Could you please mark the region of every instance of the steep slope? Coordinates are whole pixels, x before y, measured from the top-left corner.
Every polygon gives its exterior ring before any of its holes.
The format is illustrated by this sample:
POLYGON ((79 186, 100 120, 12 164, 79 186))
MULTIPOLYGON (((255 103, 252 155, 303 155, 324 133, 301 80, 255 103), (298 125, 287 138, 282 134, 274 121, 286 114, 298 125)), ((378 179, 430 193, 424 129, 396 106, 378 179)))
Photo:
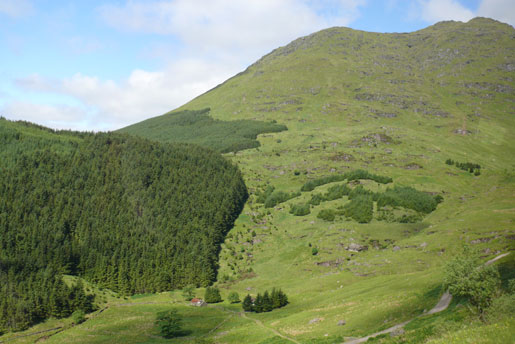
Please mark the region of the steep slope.
MULTIPOLYGON (((513 236, 515 129, 515 30, 511 26, 483 18, 477 18, 467 23, 443 22, 413 33, 403 34, 367 33, 344 28, 332 28, 299 39, 270 53, 240 74, 180 108, 195 109, 210 106, 212 117, 224 120, 247 119, 274 120, 289 127, 287 132, 260 136, 261 149, 240 152, 232 158, 242 169, 252 196, 222 250, 219 281, 246 294, 280 285, 291 297, 291 306, 279 314, 260 316, 264 323, 302 342, 324 337, 337 342, 339 338, 366 335, 401 322, 435 305, 441 289, 443 264, 467 243, 485 257, 514 249, 513 236), (359 224, 343 216, 330 223, 317 217, 321 210, 337 208, 345 204, 346 198, 311 206, 311 214, 301 217, 289 213, 290 206, 309 202, 317 191, 309 192, 273 208, 264 208, 256 196, 269 185, 288 193, 298 191, 306 181, 359 168, 393 178, 395 185, 409 186, 444 197, 436 211, 418 223, 402 224, 381 220, 376 215, 370 224, 359 224), (479 176, 444 163, 449 158, 463 163, 470 162, 482 166, 479 176), (336 326, 340 319, 346 319, 345 327, 336 326), (312 255, 312 246, 317 247, 318 255, 312 255)), ((233 328, 225 337, 228 343, 246 332, 233 328)), ((387 186, 361 181, 371 191, 384 191, 387 186)), ((330 184, 319 191, 329 192, 330 184)))

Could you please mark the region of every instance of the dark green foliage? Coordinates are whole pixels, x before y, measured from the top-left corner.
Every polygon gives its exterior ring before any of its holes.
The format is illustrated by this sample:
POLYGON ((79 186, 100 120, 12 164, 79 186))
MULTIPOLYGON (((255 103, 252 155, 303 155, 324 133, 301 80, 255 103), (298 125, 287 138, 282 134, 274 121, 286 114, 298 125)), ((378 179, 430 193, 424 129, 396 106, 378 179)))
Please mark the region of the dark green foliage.
POLYGON ((253 305, 251 296, 248 294, 244 299, 242 303, 242 307, 244 311, 248 312, 252 311, 252 307, 253 305))
POLYGON ((352 199, 349 203, 344 206, 344 216, 351 218, 360 223, 368 223, 372 220, 373 216, 373 201, 372 196, 369 195, 359 194, 352 199))
POLYGON ((334 221, 336 214, 336 213, 334 210, 330 209, 323 209, 318 213, 317 218, 319 218, 326 221, 334 221))
POLYGON ((85 312, 82 310, 80 309, 73 312, 72 317, 71 315, 74 324, 79 324, 83 323, 86 319, 85 318, 85 312))
POLYGON ((274 192, 275 188, 274 186, 270 185, 268 185, 264 191, 256 192, 256 196, 257 196, 256 202, 259 203, 263 204, 265 203, 267 198, 274 192))
POLYGON ((210 303, 217 303, 222 301, 222 300, 219 289, 215 287, 207 287, 205 291, 204 300, 205 302, 210 303))
POLYGON ((171 310, 158 313, 155 323, 158 327, 161 335, 165 338, 173 338, 182 335, 182 318, 175 309, 171 309, 171 310))
POLYGON ((266 200, 264 204, 265 208, 271 208, 277 205, 278 204, 285 202, 296 197, 300 196, 300 192, 294 193, 296 192, 289 193, 281 191, 276 191, 269 195, 266 200))
POLYGON ((162 144, 120 134, 56 132, 28 124, 0 121, 0 328, 20 329, 51 316, 67 316, 81 307, 73 294, 79 291, 65 286, 60 274, 78 275, 103 287, 127 294, 169 290, 191 284, 205 286, 211 283, 216 275, 219 246, 243 207, 247 197, 247 191, 238 169, 215 152, 191 145, 162 144))
POLYGON ((410 187, 395 186, 393 189, 389 188, 382 194, 377 195, 377 205, 379 209, 385 206, 401 206, 405 208, 428 214, 436 209, 438 202, 441 198, 436 198, 427 193, 422 192, 410 187))
POLYGON ((350 194, 351 190, 346 184, 341 184, 343 185, 336 185, 329 188, 327 192, 322 196, 325 201, 329 201, 338 199, 350 194))
POLYGON ((310 205, 308 204, 294 204, 296 205, 291 205, 290 210, 289 212, 295 216, 304 216, 310 214, 310 205))
POLYGON ((492 265, 487 266, 481 263, 466 246, 463 253, 449 262, 448 262, 445 268, 444 285, 449 288, 449 292, 454 295, 467 297, 472 305, 476 307, 481 318, 483 318, 483 312, 491 303, 500 286, 500 276, 496 267, 492 265))
POLYGON ((318 248, 314 247, 313 246, 311 253, 311 254, 315 256, 316 255, 317 255, 319 251, 318 248))
POLYGON ((355 170, 343 174, 337 175, 333 175, 320 178, 308 181, 302 186, 301 191, 312 191, 317 187, 323 185, 334 182, 343 181, 345 180, 350 181, 362 179, 366 179, 375 181, 383 184, 387 184, 392 182, 392 178, 376 175, 364 170, 355 170))
POLYGON ((146 120, 121 129, 120 132, 136 135, 159 142, 192 143, 224 153, 229 152, 235 152, 240 150, 259 147, 259 143, 256 139, 257 135, 270 132, 278 132, 287 130, 286 126, 277 124, 253 120, 244 120, 226 121, 216 120, 209 116, 210 108, 199 110, 187 110, 175 112, 152 118, 146 120))
POLYGON ((262 296, 259 292, 253 302, 252 298, 248 294, 244 299, 242 305, 243 311, 250 311, 258 313, 272 311, 273 309, 280 308, 285 306, 289 303, 286 295, 281 289, 277 289, 273 288, 271 294, 266 290, 262 296))
POLYGON ((478 176, 481 174, 480 169, 481 171, 481 167, 479 164, 475 163, 467 162, 463 163, 451 160, 452 159, 447 159, 445 163, 449 165, 454 165, 462 170, 472 173, 476 176, 478 176))
POLYGON ((228 299, 230 303, 239 303, 240 301, 239 295, 236 291, 232 291, 228 296, 228 299))
POLYGON ((182 288, 182 295, 186 301, 188 301, 192 300, 195 296, 195 286, 190 284, 182 288))
POLYGON ((319 194, 314 194, 308 202, 311 205, 320 205, 321 202, 325 201, 323 195, 319 194))

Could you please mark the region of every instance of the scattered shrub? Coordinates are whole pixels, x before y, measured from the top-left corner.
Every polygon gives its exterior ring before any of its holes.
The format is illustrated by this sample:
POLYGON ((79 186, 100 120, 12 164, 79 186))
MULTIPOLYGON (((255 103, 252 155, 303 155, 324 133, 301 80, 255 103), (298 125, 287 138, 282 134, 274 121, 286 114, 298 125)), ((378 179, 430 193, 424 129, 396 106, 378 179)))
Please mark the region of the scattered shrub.
POLYGON ((85 312, 82 310, 76 310, 72 315, 72 320, 75 325, 81 324, 82 323, 86 320, 85 316, 85 312))
POLYGON ((318 213, 317 218, 319 218, 326 221, 334 221, 336 215, 334 210, 330 209, 323 209, 318 213))
POLYGON ((228 299, 230 303, 238 303, 240 302, 239 295, 236 291, 233 291, 228 295, 228 299))
POLYGON ((217 303, 222 301, 222 300, 219 289, 215 287, 207 287, 205 291, 204 300, 205 302, 210 303, 217 303))
POLYGON ((281 191, 277 191, 279 192, 274 192, 268 196, 265 202, 264 203, 265 208, 270 208, 274 207, 278 204, 285 202, 293 198, 300 196, 300 192, 294 193, 296 192, 289 193, 281 191))
POLYGON ((158 313, 155 323, 158 327, 161 335, 165 338, 173 338, 179 336, 182 332, 182 318, 174 308, 170 310, 158 313))
POLYGON ((304 216, 310 214, 310 205, 308 204, 294 204, 296 205, 292 205, 289 212, 295 216, 304 216))
POLYGON ((373 200, 371 196, 367 195, 359 195, 354 198, 347 204, 344 207, 344 216, 351 218, 360 223, 368 223, 372 220, 373 216, 373 200))
POLYGON ((362 170, 355 170, 343 174, 337 175, 333 175, 320 178, 308 181, 302 186, 301 191, 313 191, 316 187, 330 183, 335 182, 347 180, 350 181, 362 179, 366 179, 375 181, 379 183, 386 184, 391 183, 393 180, 389 177, 381 176, 369 173, 368 171, 362 170))

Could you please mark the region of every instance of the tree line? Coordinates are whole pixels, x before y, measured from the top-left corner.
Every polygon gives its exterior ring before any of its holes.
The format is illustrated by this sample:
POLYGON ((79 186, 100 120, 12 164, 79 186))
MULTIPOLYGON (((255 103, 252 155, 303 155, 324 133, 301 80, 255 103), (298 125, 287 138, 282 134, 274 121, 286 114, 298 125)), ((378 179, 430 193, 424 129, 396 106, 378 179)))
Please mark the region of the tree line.
POLYGON ((244 299, 242 303, 242 307, 244 311, 250 312, 254 312, 259 313, 272 311, 273 309, 280 308, 285 306, 289 303, 286 295, 281 289, 277 289, 273 288, 270 294, 267 289, 263 294, 258 293, 254 299, 248 294, 244 299))

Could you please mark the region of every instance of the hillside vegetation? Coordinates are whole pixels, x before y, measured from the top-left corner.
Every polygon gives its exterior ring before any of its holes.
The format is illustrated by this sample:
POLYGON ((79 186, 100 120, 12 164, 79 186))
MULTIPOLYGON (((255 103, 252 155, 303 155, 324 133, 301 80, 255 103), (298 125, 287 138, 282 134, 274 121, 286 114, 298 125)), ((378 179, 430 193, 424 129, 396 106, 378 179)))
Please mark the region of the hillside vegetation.
POLYGON ((127 133, 137 135, 145 138, 162 142, 176 142, 197 144, 223 153, 240 151, 240 150, 259 147, 259 141, 256 140, 257 135, 264 133, 278 132, 287 130, 286 126, 273 123, 253 120, 244 120, 226 121, 216 120, 209 116, 210 109, 206 108, 199 110, 187 110, 170 113, 157 117, 152 118, 136 124, 120 129, 119 132, 127 133))
POLYGON ((0 123, 0 139, 2 143, 0 187, 0 329, 18 330, 49 316, 66 317, 77 308, 92 311, 91 299, 86 306, 76 301, 78 291, 68 290, 61 279, 60 274, 78 275, 89 281, 125 295, 174 289, 190 284, 201 286, 209 285, 216 277, 219 245, 239 214, 247 197, 247 191, 238 169, 214 152, 190 145, 165 145, 119 134, 83 134, 71 132, 54 132, 29 124, 8 122, 2 119, 0 123))
MULTIPOLYGON (((288 126, 288 130, 258 135, 259 147, 224 155, 239 166, 250 194, 247 203, 221 247, 216 282, 224 302, 207 307, 189 307, 179 291, 112 300, 108 308, 88 321, 50 337, 47 343, 163 342, 153 324, 157 313, 175 307, 183 317, 186 334, 177 343, 252 343, 267 344, 290 343, 323 344, 350 341, 413 320, 393 333, 369 340, 378 343, 515 343, 512 281, 515 277, 515 198, 515 110, 515 30, 511 26, 481 17, 467 22, 442 22, 413 33, 372 33, 343 28, 330 28, 299 39, 266 55, 243 72, 169 114, 210 108, 209 116, 216 121, 254 120, 288 126), (428 315, 444 292, 444 266, 467 244, 481 262, 512 252, 494 263, 502 280, 482 322, 466 299, 454 297, 447 310, 428 315), (227 302, 230 293, 254 297, 275 287, 288 295, 288 305, 269 312, 243 313, 240 305, 227 302)), ((32 330, 56 328, 55 321, 32 330)), ((194 297, 203 295, 203 289, 196 289, 194 297)))

